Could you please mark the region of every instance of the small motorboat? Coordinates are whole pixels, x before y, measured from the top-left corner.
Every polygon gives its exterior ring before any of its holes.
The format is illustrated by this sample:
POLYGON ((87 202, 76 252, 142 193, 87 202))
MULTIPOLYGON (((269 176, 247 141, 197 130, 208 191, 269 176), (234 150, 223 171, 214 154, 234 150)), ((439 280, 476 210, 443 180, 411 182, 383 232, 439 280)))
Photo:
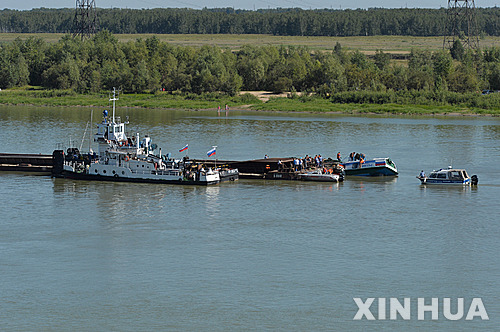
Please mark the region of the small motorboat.
POLYGON ((423 185, 437 184, 446 185, 478 185, 478 178, 476 174, 470 177, 465 169, 459 169, 453 168, 450 166, 446 169, 441 169, 432 171, 428 177, 423 172, 419 175, 417 177, 423 185))
POLYGON ((319 169, 312 171, 298 174, 298 180, 311 181, 332 182, 338 182, 343 181, 343 175, 341 174, 326 172, 324 172, 320 169, 319 169))

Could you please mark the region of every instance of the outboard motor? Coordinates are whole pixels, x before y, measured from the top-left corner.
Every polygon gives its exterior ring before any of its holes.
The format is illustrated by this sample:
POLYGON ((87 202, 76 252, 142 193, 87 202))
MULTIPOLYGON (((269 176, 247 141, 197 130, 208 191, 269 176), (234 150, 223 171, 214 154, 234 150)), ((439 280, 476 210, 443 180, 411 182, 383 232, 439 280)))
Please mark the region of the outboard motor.
POLYGON ((478 183, 478 179, 477 175, 472 175, 471 180, 471 184, 473 185, 477 185, 478 183))

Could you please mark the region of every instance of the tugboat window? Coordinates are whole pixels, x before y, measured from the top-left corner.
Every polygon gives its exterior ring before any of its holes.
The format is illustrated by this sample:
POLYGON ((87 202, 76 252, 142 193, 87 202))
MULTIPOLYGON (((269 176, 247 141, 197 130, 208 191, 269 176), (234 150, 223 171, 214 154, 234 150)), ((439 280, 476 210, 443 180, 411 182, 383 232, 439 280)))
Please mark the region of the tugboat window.
POLYGON ((106 172, 106 170, 103 170, 104 175, 106 172))

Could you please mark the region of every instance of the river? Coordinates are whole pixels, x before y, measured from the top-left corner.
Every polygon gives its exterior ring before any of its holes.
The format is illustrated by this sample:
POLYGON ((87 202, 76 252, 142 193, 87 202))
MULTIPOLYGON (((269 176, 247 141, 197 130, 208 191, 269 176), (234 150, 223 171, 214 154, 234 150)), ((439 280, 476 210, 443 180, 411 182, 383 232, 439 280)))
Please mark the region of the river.
MULTIPOLYGON (((244 180, 207 187, 75 181, 9 172, 0 172, 0 329, 7 331, 33 330, 138 331, 253 331, 272 330, 292 331, 465 330, 497 330, 500 317, 500 234, 499 211, 500 119, 483 117, 419 117, 326 115, 229 111, 218 116, 216 112, 118 109, 120 117, 130 117, 130 133, 149 134, 162 150, 182 157, 177 151, 189 143, 188 156, 203 159, 210 148, 217 145, 217 159, 235 160, 313 155, 333 157, 340 151, 344 157, 353 151, 366 153, 367 157, 391 157, 400 171, 398 178, 348 178, 339 184, 254 180, 244 180), (422 169, 427 172, 451 164, 479 177, 479 186, 470 188, 423 187, 415 177, 422 169), (411 318, 390 320, 390 298, 411 301, 411 318), (417 317, 417 298, 438 299, 438 318, 433 320, 429 311, 421 321, 417 317), (464 316, 455 322, 444 317, 442 300, 449 297, 456 313, 458 298, 464 298, 464 316), (359 309, 353 298, 376 298, 370 309, 376 320, 354 319, 359 309), (477 314, 471 321, 465 319, 473 298, 480 298, 489 320, 477 314), (387 298, 386 319, 379 315, 378 298, 387 298)), ((0 106, 0 152, 50 154, 60 143, 88 147, 90 109, 0 106)), ((100 121, 101 110, 92 113, 93 122, 100 121)))

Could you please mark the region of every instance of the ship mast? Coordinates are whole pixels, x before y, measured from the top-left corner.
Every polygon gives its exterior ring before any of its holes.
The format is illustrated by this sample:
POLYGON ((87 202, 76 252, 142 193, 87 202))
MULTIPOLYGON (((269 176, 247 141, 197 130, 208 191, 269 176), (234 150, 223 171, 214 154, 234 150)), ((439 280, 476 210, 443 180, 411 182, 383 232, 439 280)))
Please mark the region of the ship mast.
POLYGON ((109 100, 113 102, 113 107, 112 122, 114 125, 115 121, 115 101, 119 99, 117 98, 116 97, 116 88, 113 88, 113 98, 109 98, 111 99, 109 100))

